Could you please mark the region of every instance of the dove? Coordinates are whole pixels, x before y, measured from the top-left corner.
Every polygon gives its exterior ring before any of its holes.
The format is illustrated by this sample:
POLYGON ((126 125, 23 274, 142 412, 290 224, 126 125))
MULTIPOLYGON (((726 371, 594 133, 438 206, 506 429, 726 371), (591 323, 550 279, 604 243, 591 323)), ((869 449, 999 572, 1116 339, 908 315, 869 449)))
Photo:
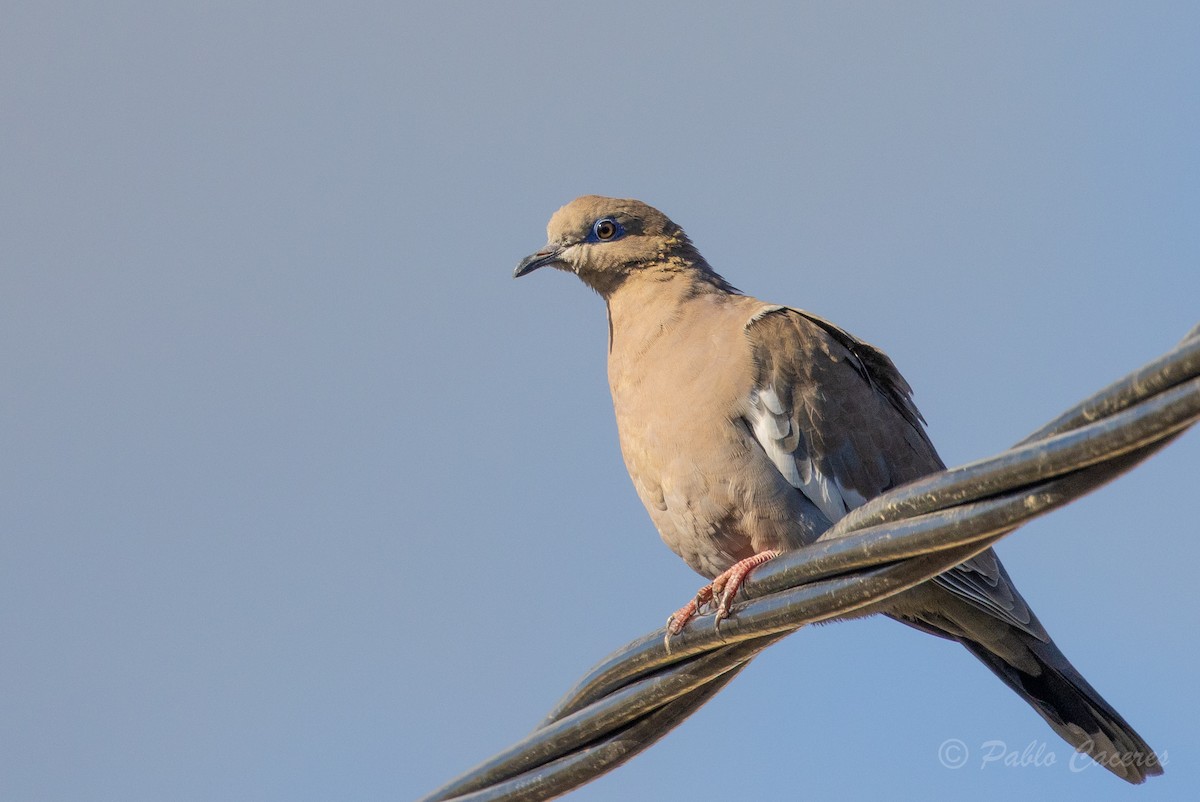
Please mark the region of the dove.
MULTIPOLYGON (((846 513, 887 490, 944 468, 913 399, 911 388, 887 355, 829 321, 801 309, 761 301, 738 291, 708 264, 682 229, 659 210, 639 201, 590 195, 572 201, 551 216, 546 245, 518 263, 515 278, 547 266, 573 274, 605 300, 608 317, 608 376, 624 462, 637 493, 665 544, 711 583, 668 620, 668 638, 711 602, 719 619, 729 615, 731 603, 748 572, 784 551, 813 543, 846 513)), ((1065 658, 1018 591, 991 548, 932 579, 869 608, 925 632, 960 643, 1029 704, 1064 740, 1131 784, 1163 772, 1154 751, 1065 658)))

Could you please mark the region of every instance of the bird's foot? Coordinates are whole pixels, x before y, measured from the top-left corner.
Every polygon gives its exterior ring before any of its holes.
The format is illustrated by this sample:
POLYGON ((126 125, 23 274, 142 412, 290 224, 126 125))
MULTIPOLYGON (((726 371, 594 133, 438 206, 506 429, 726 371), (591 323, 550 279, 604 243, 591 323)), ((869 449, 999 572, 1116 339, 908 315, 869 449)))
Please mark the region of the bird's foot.
POLYGON ((694 598, 667 618, 664 644, 668 652, 670 651, 670 637, 679 634, 689 621, 707 604, 713 599, 714 595, 713 583, 710 583, 699 590, 694 598))
POLYGON ((765 563, 781 554, 781 550, 766 550, 738 562, 714 580, 711 587, 714 597, 719 596, 715 623, 718 627, 721 621, 729 616, 733 599, 748 575, 753 569, 765 563))
POLYGON ((664 642, 669 652, 670 638, 680 633, 689 621, 701 610, 715 599, 717 603, 715 624, 719 627, 720 621, 729 616, 733 599, 748 575, 753 569, 779 555, 781 550, 768 550, 754 555, 738 562, 714 579, 713 582, 701 588, 693 599, 670 616, 667 621, 664 642))

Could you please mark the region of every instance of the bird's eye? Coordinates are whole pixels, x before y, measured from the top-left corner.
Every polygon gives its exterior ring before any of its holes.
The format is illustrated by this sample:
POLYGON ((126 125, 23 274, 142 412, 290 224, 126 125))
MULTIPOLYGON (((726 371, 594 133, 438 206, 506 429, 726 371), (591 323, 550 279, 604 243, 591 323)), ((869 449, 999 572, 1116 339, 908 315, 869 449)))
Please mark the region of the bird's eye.
POLYGON ((592 238, 596 241, 609 241, 614 239, 623 233, 622 227, 614 220, 610 218, 601 218, 594 223, 592 229, 592 238))

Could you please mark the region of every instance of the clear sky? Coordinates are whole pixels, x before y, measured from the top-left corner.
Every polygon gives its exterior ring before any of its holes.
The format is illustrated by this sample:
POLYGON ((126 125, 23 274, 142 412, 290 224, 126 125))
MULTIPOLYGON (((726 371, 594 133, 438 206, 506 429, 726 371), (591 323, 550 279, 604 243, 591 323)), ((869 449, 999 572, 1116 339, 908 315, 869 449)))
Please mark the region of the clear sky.
MULTIPOLYGON (((238 3, 204 4, 6 2, 0 36, 0 798, 15 800, 390 800, 417 797, 525 735, 588 667, 627 641, 659 626, 701 581, 658 540, 624 473, 607 389, 603 303, 571 277, 546 271, 514 283, 515 262, 542 245, 549 214, 584 192, 640 197, 682 223, 712 264, 747 293, 818 312, 889 352, 909 379, 947 463, 988 456, 1175 343, 1200 317, 1200 13, 1194 3, 767 3, 742 6, 688 3, 238 3)), ((964 650, 882 619, 813 628, 779 643, 679 730, 575 799, 1063 798, 1181 800, 1200 788, 1196 489, 1200 436, 1193 432, 1130 476, 1012 536, 999 548, 1017 584, 1073 663, 1167 760, 1167 774, 1135 792, 1101 770, 1070 771, 1068 746, 964 650), (1056 755, 1051 767, 983 765, 988 741, 1056 755), (971 751, 965 768, 945 769, 937 749, 953 738, 971 751)))

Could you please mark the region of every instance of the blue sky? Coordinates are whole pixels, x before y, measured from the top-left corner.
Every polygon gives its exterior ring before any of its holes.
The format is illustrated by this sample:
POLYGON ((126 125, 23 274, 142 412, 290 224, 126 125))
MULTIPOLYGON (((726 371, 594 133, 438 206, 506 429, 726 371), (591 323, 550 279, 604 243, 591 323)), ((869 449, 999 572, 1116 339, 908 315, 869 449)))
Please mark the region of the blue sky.
MULTIPOLYGON (((366 3, 61 4, 8 3, 0 31, 0 472, 0 797, 7 799, 411 799, 521 738, 588 667, 627 641, 657 627, 700 582, 657 538, 623 471, 606 383, 603 303, 569 276, 544 272, 513 283, 512 266, 542 244, 548 215, 579 193, 641 197, 681 222, 715 268, 749 294, 815 311, 888 351, 905 373, 948 464, 1000 451, 1086 395, 1170 348, 1200 317, 1200 10, 1183 3, 788 4, 366 3)), ((1068 747, 964 650, 881 619, 813 628, 779 643, 677 732, 573 799, 902 797, 1184 799, 1200 784, 1193 498, 1200 443, 1194 432, 1126 478, 1010 537, 999 549, 1015 581, 1073 663, 1167 760, 1167 775, 1135 791, 1098 769, 1071 772, 1068 747), (1013 768, 981 762, 989 742, 1056 753, 1055 766, 1013 768), (958 771, 939 764, 938 747, 958 738, 974 757, 958 771)))

